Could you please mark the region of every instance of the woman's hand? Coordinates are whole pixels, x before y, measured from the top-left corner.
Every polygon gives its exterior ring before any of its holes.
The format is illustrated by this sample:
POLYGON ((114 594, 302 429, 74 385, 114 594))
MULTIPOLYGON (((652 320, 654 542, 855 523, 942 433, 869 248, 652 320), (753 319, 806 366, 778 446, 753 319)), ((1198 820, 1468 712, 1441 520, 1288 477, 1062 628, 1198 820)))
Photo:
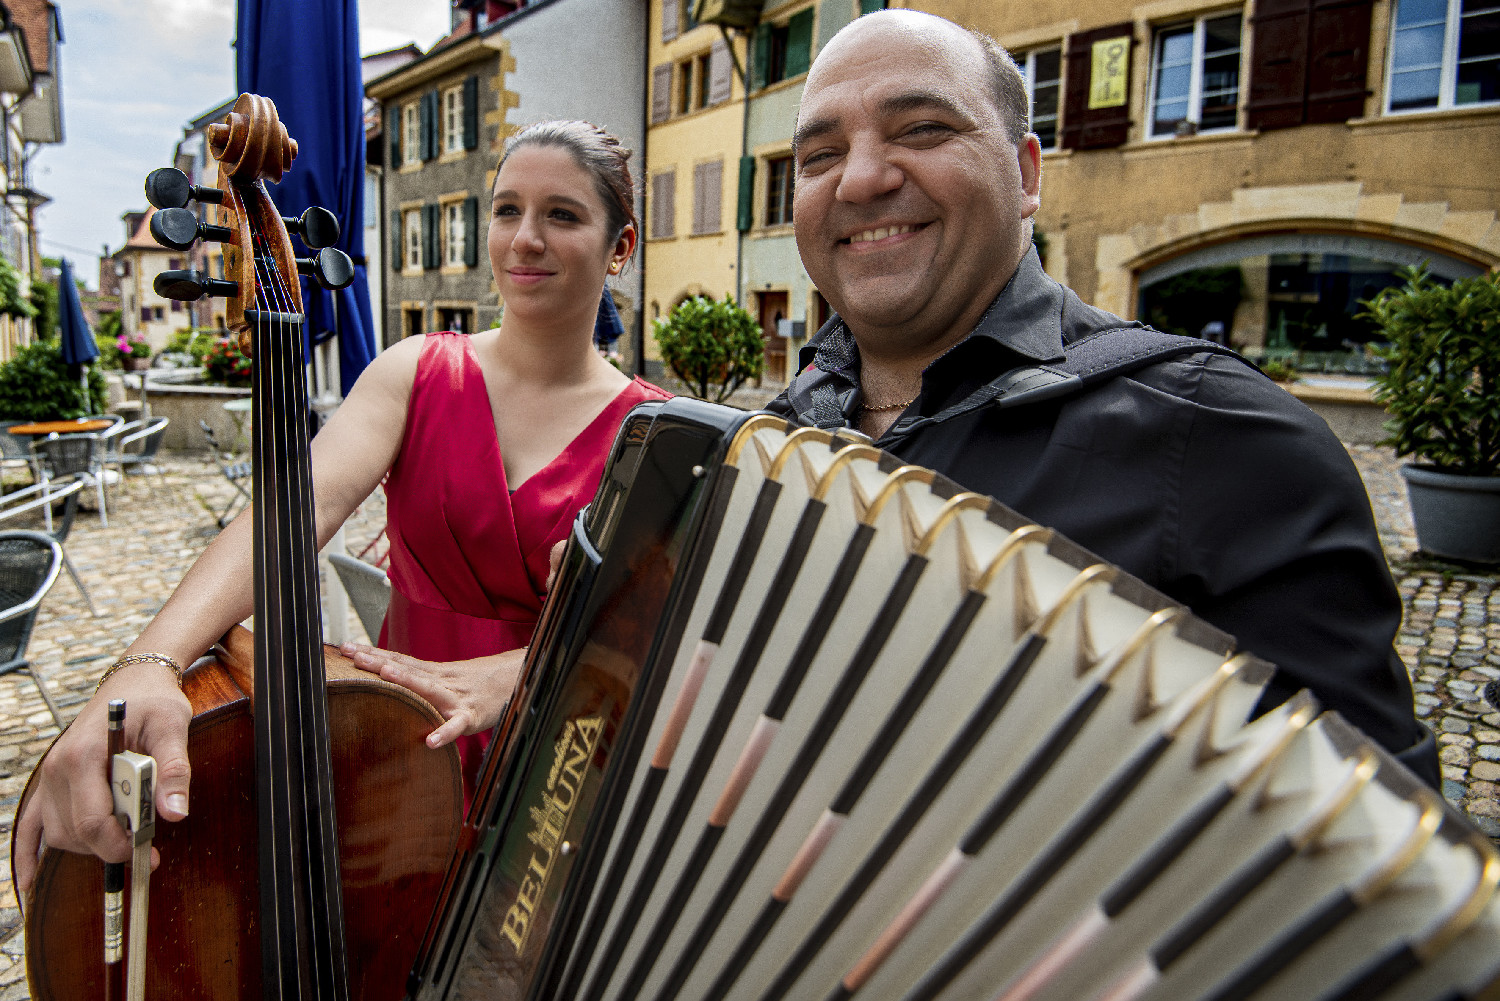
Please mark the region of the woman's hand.
POLYGON ((450 743, 459 736, 485 731, 495 726, 508 705, 521 673, 526 653, 524 648, 496 655, 455 662, 432 662, 358 643, 344 643, 339 649, 360 668, 378 674, 384 679, 407 688, 432 704, 447 721, 425 739, 429 747, 438 748, 450 743))
MULTIPOLYGON (((107 702, 114 698, 127 700, 126 746, 156 759, 155 807, 162 820, 178 821, 187 815, 190 771, 186 750, 191 707, 165 666, 148 662, 124 667, 111 676, 49 751, 39 766, 31 792, 17 821, 14 853, 16 884, 23 893, 29 889, 35 877, 41 846, 94 855, 111 862, 124 862, 131 857, 131 841, 115 817, 109 781, 107 702)), ((160 856, 152 849, 152 867, 156 866, 160 856)))

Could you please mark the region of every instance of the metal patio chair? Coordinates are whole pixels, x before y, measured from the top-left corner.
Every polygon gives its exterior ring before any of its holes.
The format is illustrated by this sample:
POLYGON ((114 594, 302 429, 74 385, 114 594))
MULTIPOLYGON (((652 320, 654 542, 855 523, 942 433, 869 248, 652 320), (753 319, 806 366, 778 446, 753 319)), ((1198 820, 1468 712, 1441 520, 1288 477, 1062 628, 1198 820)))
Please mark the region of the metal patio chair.
POLYGON ((42 533, 58 543, 63 565, 73 580, 94 618, 99 616, 90 594, 63 547, 68 537, 77 508, 79 493, 86 487, 86 480, 76 475, 68 478, 47 480, 0 497, 0 521, 19 516, 39 509, 44 513, 47 527, 42 533), (58 501, 64 502, 61 517, 54 517, 54 509, 58 501))
POLYGON ((215 461, 226 480, 234 486, 236 493, 232 494, 228 502, 217 518, 218 527, 223 528, 253 499, 248 486, 252 471, 250 462, 242 460, 236 461, 221 448, 211 427, 206 421, 199 419, 199 424, 215 461))
POLYGON ((343 553, 330 553, 326 556, 339 578, 371 643, 377 643, 390 598, 391 586, 385 572, 361 560, 343 553))
POLYGON ((41 533, 29 531, 0 532, 0 617, 0 674, 25 673, 30 676, 59 729, 65 727, 58 708, 41 677, 25 655, 42 600, 55 581, 63 562, 62 548, 55 540, 41 533))
POLYGON ((20 420, 7 420, 0 423, 0 468, 25 468, 30 471, 33 482, 40 482, 37 460, 30 439, 8 433, 10 427, 31 422, 20 420))
POLYGON ((108 520, 102 461, 103 451, 100 437, 96 434, 75 433, 66 435, 51 434, 34 446, 42 461, 44 479, 57 479, 74 475, 83 477, 94 484, 101 526, 107 527, 108 520))
MULTIPOLYGON (((144 421, 132 422, 117 440, 118 444, 105 458, 105 465, 114 464, 120 474, 122 486, 127 469, 135 469, 144 474, 154 475, 157 481, 170 490, 160 468, 155 461, 170 419, 164 416, 157 416, 144 421), (139 448, 133 451, 131 446, 138 444, 139 448)), ((154 497, 156 488, 152 484, 151 488, 154 497)))

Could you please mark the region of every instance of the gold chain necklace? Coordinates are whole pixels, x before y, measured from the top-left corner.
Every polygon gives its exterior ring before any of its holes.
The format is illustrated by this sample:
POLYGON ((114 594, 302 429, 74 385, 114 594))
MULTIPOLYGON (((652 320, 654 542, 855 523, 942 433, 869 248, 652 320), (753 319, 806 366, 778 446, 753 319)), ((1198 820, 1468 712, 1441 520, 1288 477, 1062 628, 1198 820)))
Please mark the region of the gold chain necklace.
POLYGON ((905 402, 901 402, 880 406, 871 406, 861 402, 861 406, 864 411, 870 413, 876 413, 897 410, 903 410, 911 405, 917 397, 915 396, 905 402))

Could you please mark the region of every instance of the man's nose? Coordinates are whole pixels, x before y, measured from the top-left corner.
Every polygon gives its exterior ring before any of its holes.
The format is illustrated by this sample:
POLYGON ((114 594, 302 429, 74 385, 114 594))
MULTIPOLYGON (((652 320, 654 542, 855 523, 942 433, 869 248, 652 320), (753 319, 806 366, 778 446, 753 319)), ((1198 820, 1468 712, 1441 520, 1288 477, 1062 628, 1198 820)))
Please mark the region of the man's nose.
POLYGON ((878 144, 857 144, 852 146, 847 155, 836 192, 839 200, 852 203, 864 203, 896 190, 904 181, 904 174, 884 153, 883 147, 878 144))

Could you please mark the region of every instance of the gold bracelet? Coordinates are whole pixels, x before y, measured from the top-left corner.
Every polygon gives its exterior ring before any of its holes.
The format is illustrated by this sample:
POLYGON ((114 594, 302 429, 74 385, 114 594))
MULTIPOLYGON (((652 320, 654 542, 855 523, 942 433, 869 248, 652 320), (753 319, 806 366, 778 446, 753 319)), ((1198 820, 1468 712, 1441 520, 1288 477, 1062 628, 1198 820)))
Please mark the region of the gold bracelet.
POLYGON ((109 667, 101 677, 95 689, 96 693, 109 678, 121 668, 135 664, 153 662, 161 664, 171 670, 179 688, 181 688, 183 669, 173 658, 164 654, 154 653, 124 655, 109 667))

